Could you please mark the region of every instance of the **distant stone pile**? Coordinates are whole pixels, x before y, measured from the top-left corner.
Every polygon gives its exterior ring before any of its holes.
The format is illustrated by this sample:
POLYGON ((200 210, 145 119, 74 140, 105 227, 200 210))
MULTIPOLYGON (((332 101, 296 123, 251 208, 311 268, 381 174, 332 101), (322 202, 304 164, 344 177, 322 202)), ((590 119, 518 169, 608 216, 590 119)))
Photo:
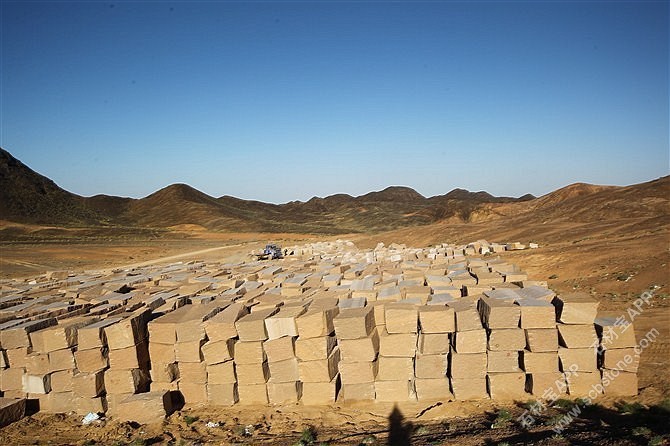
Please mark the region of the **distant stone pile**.
POLYGON ((558 395, 583 396, 594 390, 616 395, 637 395, 637 360, 630 364, 620 360, 636 346, 632 328, 611 319, 596 319, 598 302, 583 294, 556 296, 543 282, 529 281, 526 273, 494 253, 527 247, 519 244, 502 245, 480 241, 463 246, 445 245, 421 249, 379 244, 374 250, 359 250, 350 242, 338 241, 286 248, 295 255, 267 262, 253 261, 236 264, 193 262, 116 271, 110 274, 53 272, 29 282, 0 281, 0 388, 5 398, 38 399, 40 410, 56 413, 104 413, 125 420, 152 422, 170 413, 175 404, 244 405, 291 404, 322 405, 361 400, 387 401, 497 399, 549 398, 558 395), (601 387, 601 375, 605 369, 617 370, 616 379, 601 387))

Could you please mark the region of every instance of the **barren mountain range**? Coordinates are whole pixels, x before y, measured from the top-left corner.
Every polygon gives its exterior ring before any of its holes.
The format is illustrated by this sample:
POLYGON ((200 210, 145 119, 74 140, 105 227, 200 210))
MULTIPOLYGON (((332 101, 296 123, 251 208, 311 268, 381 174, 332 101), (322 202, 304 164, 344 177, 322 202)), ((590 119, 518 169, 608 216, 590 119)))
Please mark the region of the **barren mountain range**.
POLYGON ((670 176, 632 186, 599 186, 577 183, 537 198, 529 194, 518 198, 496 197, 486 192, 471 192, 458 188, 446 194, 427 198, 410 188, 395 186, 356 197, 344 194, 338 194, 323 198, 315 197, 306 202, 295 201, 283 204, 272 204, 224 196, 215 198, 184 184, 173 184, 141 199, 124 198, 104 195, 83 197, 62 189, 51 180, 35 172, 4 150, 0 148, 0 219, 10 222, 68 227, 106 227, 177 228, 187 225, 212 231, 307 233, 316 234, 372 233, 441 222, 461 223, 489 221, 502 218, 528 219, 528 223, 561 220, 595 221, 604 217, 667 219, 670 176))

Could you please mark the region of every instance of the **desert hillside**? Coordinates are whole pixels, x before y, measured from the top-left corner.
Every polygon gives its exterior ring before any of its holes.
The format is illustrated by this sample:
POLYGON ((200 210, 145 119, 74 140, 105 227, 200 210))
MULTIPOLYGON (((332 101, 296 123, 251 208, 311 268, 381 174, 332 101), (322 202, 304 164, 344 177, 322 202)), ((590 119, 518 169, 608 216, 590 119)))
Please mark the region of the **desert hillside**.
POLYGON ((226 196, 215 198, 184 184, 173 184, 140 199, 135 199, 101 195, 82 197, 64 190, 49 179, 35 172, 4 150, 0 149, 0 219, 16 223, 46 225, 61 227, 113 227, 168 228, 186 225, 197 225, 211 231, 280 232, 320 234, 371 233, 405 227, 430 224, 449 218, 459 221, 469 221, 472 214, 485 205, 518 203, 533 200, 532 194, 517 198, 491 196, 486 192, 472 192, 456 189, 444 195, 427 198, 410 188, 395 186, 356 197, 338 194, 323 198, 315 197, 305 202, 295 201, 278 205, 226 196))

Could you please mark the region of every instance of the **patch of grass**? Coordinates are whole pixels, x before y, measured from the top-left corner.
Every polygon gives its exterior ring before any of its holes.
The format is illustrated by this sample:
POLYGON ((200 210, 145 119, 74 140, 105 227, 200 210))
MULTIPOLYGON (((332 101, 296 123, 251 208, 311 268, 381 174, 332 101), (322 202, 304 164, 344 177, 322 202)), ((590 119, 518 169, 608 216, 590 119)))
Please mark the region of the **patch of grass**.
POLYGON ((506 426, 512 421, 512 416, 509 410, 503 408, 498 411, 494 420, 490 428, 501 428, 506 426))
POLYGON ((300 440, 296 444, 299 446, 305 446, 314 444, 316 440, 316 429, 312 426, 307 426, 301 433, 300 440))
POLYGON ((660 446, 664 444, 665 444, 665 440, 663 436, 657 435, 659 436, 655 436, 650 439, 649 438, 648 446, 660 446))
POLYGON ((638 414, 644 410, 644 406, 638 402, 632 402, 632 403, 624 401, 619 401, 615 405, 620 414, 626 414, 634 415, 638 414))
POLYGON ((559 276, 557 274, 553 274, 547 278, 550 280, 558 279, 559 276))
POLYGON ((571 400, 562 398, 559 398, 554 402, 553 407, 566 410, 572 408, 575 403, 571 400))
POLYGON ((417 425, 414 430, 414 435, 420 435, 418 436, 430 434, 429 433, 429 429, 426 426, 418 425, 417 425))
POLYGON ((636 436, 650 437, 652 433, 651 429, 645 426, 638 426, 633 429, 632 432, 633 435, 636 436))
POLYGON ((661 410, 666 412, 670 412, 670 399, 666 399, 656 406, 656 407, 661 410))
POLYGON ((135 438, 130 444, 129 442, 129 446, 147 446, 147 444, 148 444, 146 440, 141 438, 135 438))
POLYGON ((197 416, 193 416, 185 415, 183 419, 187 426, 189 426, 199 420, 199 417, 197 416))
POLYGON ((536 406, 538 402, 537 400, 531 400, 524 402, 522 405, 523 408, 529 410, 535 409, 536 406))
POLYGON ((560 415, 555 415, 545 420, 543 424, 546 426, 554 426, 558 424, 563 420, 564 416, 563 414, 558 414, 560 415))
POLYGON ((362 439, 362 440, 359 444, 359 446, 366 446, 370 445, 375 446, 379 444, 378 440, 377 439, 374 435, 369 435, 362 439))

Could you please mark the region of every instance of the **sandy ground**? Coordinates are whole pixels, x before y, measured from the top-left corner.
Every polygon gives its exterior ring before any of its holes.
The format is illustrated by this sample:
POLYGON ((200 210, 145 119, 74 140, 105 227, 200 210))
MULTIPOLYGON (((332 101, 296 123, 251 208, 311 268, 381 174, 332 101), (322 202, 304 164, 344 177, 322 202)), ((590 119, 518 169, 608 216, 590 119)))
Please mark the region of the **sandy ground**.
MULTIPOLYGON (((111 421, 82 428, 78 417, 36 414, 0 430, 0 444, 319 444, 314 439, 331 444, 518 444, 663 444, 667 440, 670 411, 670 316, 668 230, 655 231, 642 227, 619 232, 616 226, 601 225, 545 228, 531 232, 522 228, 498 228, 485 225, 435 226, 427 228, 412 228, 375 236, 361 235, 331 237, 353 239, 360 247, 373 247, 378 241, 406 243, 413 246, 424 246, 440 242, 467 242, 480 238, 500 242, 533 240, 541 244, 541 249, 502 253, 504 257, 524 268, 534 279, 545 280, 558 292, 577 290, 590 292, 600 300, 602 313, 610 315, 625 315, 640 294, 650 290, 654 295, 633 318, 638 340, 654 328, 660 335, 643 351, 639 375, 640 396, 628 399, 637 409, 627 412, 619 399, 602 397, 560 436, 552 431, 548 420, 565 412, 558 407, 545 413, 545 422, 524 430, 514 420, 524 411, 523 402, 426 402, 400 405, 401 421, 390 423, 393 405, 379 403, 312 408, 300 404, 280 407, 186 408, 172 415, 162 426, 139 426, 111 421), (313 425, 315 434, 307 435, 304 429, 313 425), (220 423, 217 427, 206 427, 208 421, 220 423), (243 433, 247 425, 254 432, 249 435, 243 433), (510 421, 500 415, 509 410, 510 421)), ((52 270, 104 269, 152 262, 167 263, 180 260, 203 259, 239 261, 269 241, 289 245, 317 239, 308 235, 266 234, 211 234, 199 232, 172 235, 170 239, 121 241, 90 243, 0 243, 0 273, 2 277, 28 277, 52 270)))

